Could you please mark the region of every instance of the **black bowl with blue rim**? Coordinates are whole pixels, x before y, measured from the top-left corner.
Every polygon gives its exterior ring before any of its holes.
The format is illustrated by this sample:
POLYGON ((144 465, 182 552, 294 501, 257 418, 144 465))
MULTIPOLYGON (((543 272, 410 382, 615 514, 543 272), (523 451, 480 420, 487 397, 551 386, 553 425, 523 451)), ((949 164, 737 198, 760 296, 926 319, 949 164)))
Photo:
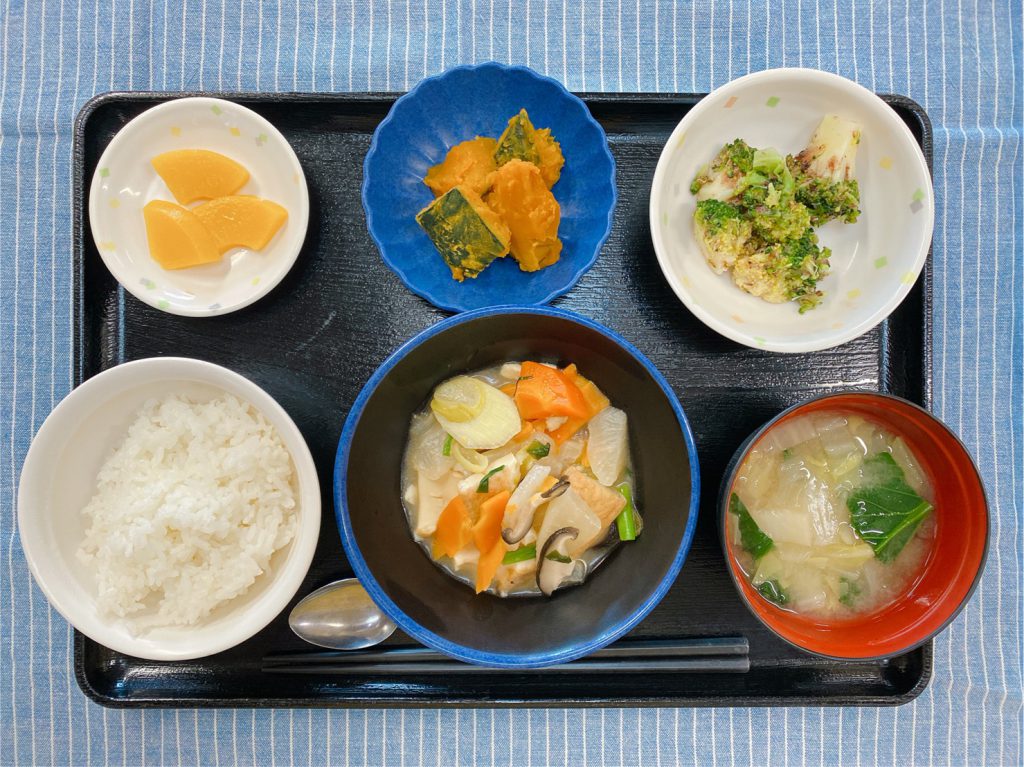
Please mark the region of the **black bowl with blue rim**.
POLYGON ((411 291, 444 310, 461 311, 504 304, 544 304, 570 290, 593 264, 609 234, 616 200, 615 166, 603 128, 591 115, 586 105, 559 82, 527 68, 492 62, 455 67, 422 81, 395 102, 386 118, 377 127, 364 162, 362 197, 369 232, 385 262, 411 291), (497 259, 477 277, 458 283, 415 216, 435 198, 422 180, 431 166, 443 161, 450 147, 478 136, 500 137, 509 119, 525 107, 537 128, 550 128, 566 159, 560 178, 551 190, 562 209, 558 234, 564 245, 559 262, 533 273, 522 272, 513 258, 497 259))
POLYGON ((696 530, 699 494, 699 468, 692 430, 668 382, 636 348, 609 329, 573 313, 545 307, 509 306, 467 312, 431 326, 395 351, 366 383, 348 415, 339 444, 334 473, 335 512, 345 552, 358 577, 376 603, 409 635, 426 645, 461 660, 494 667, 533 668, 571 661, 605 646, 634 628, 666 594, 680 572, 696 530), (486 593, 478 594, 437 567, 413 539, 401 501, 401 469, 411 415, 423 409, 436 385, 452 376, 502 362, 528 359, 579 366, 629 418, 637 503, 644 516, 644 531, 636 541, 619 546, 582 586, 556 592, 552 598, 502 598, 486 593))

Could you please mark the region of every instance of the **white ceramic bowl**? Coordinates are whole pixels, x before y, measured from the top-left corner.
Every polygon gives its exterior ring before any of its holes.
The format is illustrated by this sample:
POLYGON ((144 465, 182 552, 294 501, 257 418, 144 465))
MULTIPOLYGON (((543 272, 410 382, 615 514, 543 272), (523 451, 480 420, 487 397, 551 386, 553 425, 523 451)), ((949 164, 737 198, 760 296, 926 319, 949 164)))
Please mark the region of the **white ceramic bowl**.
POLYGON ((18 499, 18 524, 21 541, 32 575, 53 607, 86 636, 118 652, 153 660, 183 660, 207 656, 229 648, 254 635, 284 610, 298 589, 310 566, 319 534, 321 498, 316 470, 307 446, 293 420, 266 392, 239 374, 207 362, 182 358, 152 358, 126 363, 96 375, 71 392, 46 419, 30 446, 21 475, 18 499), (127 428, 147 399, 173 393, 186 394, 203 401, 227 392, 257 408, 276 429, 292 457, 298 479, 298 523, 293 541, 272 556, 270 570, 261 575, 246 593, 220 606, 195 626, 155 628, 137 637, 123 621, 106 617, 97 609, 95 580, 89 568, 79 562, 75 554, 86 534, 81 511, 95 492, 97 472, 111 450, 124 438, 127 428))
POLYGON ((856 83, 833 74, 810 69, 775 69, 747 75, 722 86, 700 101, 679 123, 663 150, 654 177, 650 200, 650 222, 655 252, 669 284, 689 310, 712 329, 743 345, 780 352, 806 352, 833 347, 864 334, 886 318, 907 295, 923 268, 930 247, 934 218, 934 199, 929 171, 919 145, 898 115, 877 96, 856 83), (860 123, 863 131, 854 169, 861 193, 861 215, 854 225, 835 221, 817 229, 820 243, 832 249, 830 274, 818 284, 825 295, 822 304, 801 316, 795 303, 770 304, 737 288, 728 274, 716 275, 708 266, 694 238, 692 222, 696 201, 688 187, 699 169, 713 158, 725 143, 740 137, 753 146, 794 154, 804 147, 823 115, 833 112, 860 123))
POLYGON ((119 130, 102 154, 93 177, 89 195, 89 218, 94 241, 104 263, 124 288, 146 304, 173 314, 200 317, 220 315, 246 307, 272 290, 290 270, 302 247, 307 230, 309 210, 308 190, 302 168, 290 144, 272 124, 250 109, 223 99, 192 97, 165 102, 144 112, 119 130), (286 207, 289 219, 262 251, 233 248, 217 263, 180 270, 164 270, 150 257, 142 209, 152 199, 175 200, 150 163, 152 157, 174 149, 205 149, 218 152, 244 165, 251 177, 238 194, 258 195, 286 207))

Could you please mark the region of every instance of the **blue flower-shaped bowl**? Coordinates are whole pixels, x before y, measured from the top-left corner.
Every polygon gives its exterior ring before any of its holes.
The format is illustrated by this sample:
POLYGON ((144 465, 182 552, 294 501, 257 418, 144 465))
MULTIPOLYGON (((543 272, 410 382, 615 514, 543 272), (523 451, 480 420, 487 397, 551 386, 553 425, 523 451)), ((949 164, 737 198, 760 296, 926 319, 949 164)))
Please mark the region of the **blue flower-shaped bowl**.
POLYGON ((519 66, 507 66, 492 62, 473 66, 460 66, 424 80, 395 102, 387 117, 377 128, 365 160, 362 199, 369 231, 387 264, 413 292, 445 310, 462 311, 510 303, 541 305, 568 291, 593 264, 610 231, 616 199, 615 168, 603 129, 591 116, 585 104, 556 81, 519 66), (442 161, 452 145, 479 136, 499 137, 509 118, 525 107, 534 125, 551 129, 566 159, 560 179, 552 190, 563 211, 559 231, 564 246, 558 263, 534 273, 521 272, 513 258, 499 259, 476 278, 458 283, 414 217, 434 198, 422 181, 429 167, 442 161))

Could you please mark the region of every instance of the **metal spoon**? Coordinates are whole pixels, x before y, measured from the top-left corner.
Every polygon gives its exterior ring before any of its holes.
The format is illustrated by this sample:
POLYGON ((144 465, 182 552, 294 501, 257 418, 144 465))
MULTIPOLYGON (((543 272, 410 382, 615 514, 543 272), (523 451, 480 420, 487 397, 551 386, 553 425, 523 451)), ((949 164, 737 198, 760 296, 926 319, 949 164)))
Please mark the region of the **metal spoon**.
POLYGON ((373 646, 383 642, 395 632, 396 626, 375 604, 357 579, 351 578, 337 581, 326 585, 308 595, 295 606, 289 616, 289 626, 298 637, 314 645, 337 650, 354 650, 373 646))

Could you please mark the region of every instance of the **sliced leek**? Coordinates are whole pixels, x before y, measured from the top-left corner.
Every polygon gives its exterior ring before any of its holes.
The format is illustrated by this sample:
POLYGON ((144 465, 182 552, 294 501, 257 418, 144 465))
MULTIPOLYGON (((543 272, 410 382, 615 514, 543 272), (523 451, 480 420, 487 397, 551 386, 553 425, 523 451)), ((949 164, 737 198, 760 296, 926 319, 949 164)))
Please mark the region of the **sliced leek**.
POLYGON ((444 430, 450 434, 459 445, 472 450, 491 450, 507 444, 523 427, 514 400, 496 388, 476 379, 460 377, 452 381, 462 379, 475 382, 480 395, 479 405, 473 404, 468 393, 462 402, 448 398, 449 391, 440 400, 438 395, 448 382, 438 387, 431 405, 434 415, 444 430), (473 410, 477 411, 466 418, 462 417, 473 410), (451 419, 450 413, 456 414, 459 419, 451 419))

